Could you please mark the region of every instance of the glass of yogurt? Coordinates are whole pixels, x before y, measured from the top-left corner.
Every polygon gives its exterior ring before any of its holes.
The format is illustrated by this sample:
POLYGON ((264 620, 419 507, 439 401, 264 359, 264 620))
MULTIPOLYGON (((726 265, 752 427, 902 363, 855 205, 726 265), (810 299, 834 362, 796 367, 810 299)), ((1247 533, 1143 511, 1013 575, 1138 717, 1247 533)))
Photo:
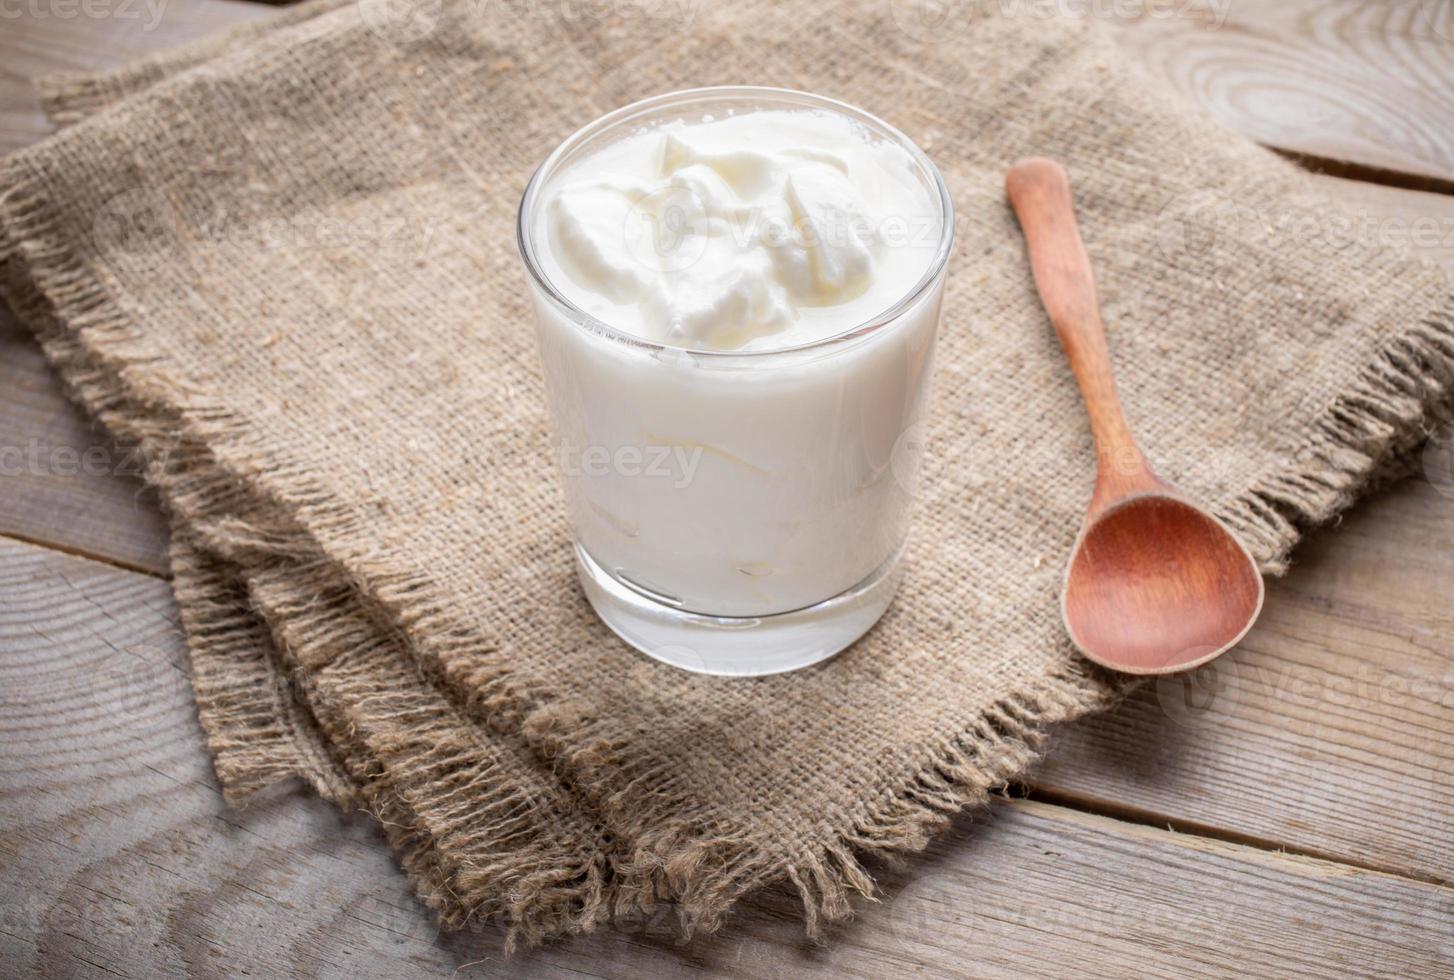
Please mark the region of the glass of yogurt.
POLYGON ((867 631, 886 610, 897 587, 922 443, 923 418, 953 225, 952 205, 942 177, 922 151, 900 132, 859 109, 817 95, 769 88, 721 87, 670 93, 619 109, 583 127, 549 155, 528 184, 519 210, 518 237, 537 316, 538 341, 581 586, 600 618, 629 644, 670 665, 710 674, 759 675, 800 668, 834 655, 867 631))

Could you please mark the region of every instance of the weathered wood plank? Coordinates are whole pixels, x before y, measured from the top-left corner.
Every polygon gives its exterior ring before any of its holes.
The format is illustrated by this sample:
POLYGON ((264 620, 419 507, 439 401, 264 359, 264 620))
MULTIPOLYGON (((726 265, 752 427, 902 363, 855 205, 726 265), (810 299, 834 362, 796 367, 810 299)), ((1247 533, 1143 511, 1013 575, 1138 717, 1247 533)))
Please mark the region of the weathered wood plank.
POLYGON ((1263 618, 1236 651, 1199 672, 1150 684, 1118 711, 1062 731, 1035 782, 1048 799, 1066 800, 1146 819, 1290 847, 1431 880, 1449 882, 1454 866, 1454 609, 1450 545, 1454 540, 1454 496, 1424 479, 1412 479, 1354 509, 1340 525, 1314 534, 1296 555, 1296 564, 1286 579, 1270 583, 1263 618))
POLYGON ((88 421, 66 397, 35 342, 0 303, 0 532, 97 556, 125 566, 160 574, 166 572, 166 533, 155 493, 143 487, 134 447, 121 445, 88 421))
POLYGON ((339 813, 299 791, 283 792, 240 813, 224 809, 213 782, 191 706, 186 660, 165 582, 17 543, 0 542, 0 954, 8 975, 160 977, 683 976, 1135 975, 1264 973, 1288 976, 1436 975, 1454 969, 1454 890, 1387 875, 1180 834, 1035 802, 1001 801, 988 821, 962 828, 905 871, 887 875, 887 896, 817 949, 804 942, 787 894, 774 891, 752 902, 723 934, 678 945, 668 917, 640 922, 503 961, 497 927, 439 937, 395 869, 370 818, 339 813))
MULTIPOLYGON (((0 303, 0 532, 102 557, 125 566, 160 573, 165 571, 165 533, 154 496, 143 492, 131 452, 91 426, 66 400, 35 344, 0 303)), ((266 6, 229 0, 98 0, 90 4, 37 3, 5 19, 0 38, 0 155, 41 139, 54 129, 41 112, 31 79, 54 72, 102 70, 272 12, 266 6)))
MULTIPOLYGON (((126 454, 61 409, 57 421, 40 421, 49 398, 35 370, 36 359, 4 315, 0 313, 0 351, 5 364, 0 401, 0 532, 83 552, 151 571, 164 569, 164 538, 154 514, 135 505, 136 484, 97 472, 103 454, 115 467, 126 454), (68 460, 91 452, 92 465, 72 467, 68 460), (40 447, 47 459, 40 467, 32 464, 31 447, 40 447)), ((1445 19, 1437 4, 1405 0, 1392 4, 1337 2, 1323 8, 1306 0, 1289 3, 1243 2, 1231 4, 1225 22, 1189 7, 1161 5, 1154 10, 1181 11, 1180 17, 1152 16, 1133 23, 1113 18, 1137 56, 1166 69, 1196 62, 1186 51, 1209 43, 1242 44, 1247 50, 1196 75, 1233 80, 1255 65, 1258 78, 1304 56, 1291 54, 1313 44, 1333 75, 1362 78, 1342 66, 1352 40, 1363 61, 1378 44, 1359 33, 1366 30, 1413 31, 1422 42, 1440 39, 1445 19)), ((102 16, 56 16, 64 8, 38 7, 45 16, 8 19, 0 50, 0 153, 40 138, 51 129, 40 115, 30 79, 54 71, 102 69, 239 22, 270 15, 268 7, 231 0, 178 0, 153 6, 102 2, 92 7, 102 16), (30 119, 17 130, 7 120, 30 119)), ((1394 244, 1407 243, 1428 258, 1454 266, 1454 199, 1327 178, 1322 182, 1330 194, 1346 200, 1360 221, 1359 232, 1394 244)), ((1206 97, 1201 100, 1234 126, 1280 146, 1297 141, 1271 139, 1262 113, 1243 101, 1206 97)), ((1429 74, 1405 72, 1394 76, 1399 85, 1424 84, 1429 74)), ((1452 114, 1444 113, 1436 130, 1447 136, 1454 131, 1441 123, 1452 114)), ((1452 97, 1445 86, 1434 86, 1437 95, 1452 97)), ((1338 89, 1319 83, 1320 96, 1338 89)), ((1337 131, 1333 121, 1317 132, 1337 131)))
POLYGON ((222 0, 91 0, 85 3, 43 0, 9 7, 0 36, 0 155, 41 139, 54 130, 42 112, 30 79, 55 72, 104 70, 242 22, 271 14, 273 10, 261 4, 222 0))
MULTIPOLYGON (((1450 609, 1440 584, 1454 574, 1454 557, 1439 553, 1450 532, 1431 488, 1409 484, 1336 531, 1314 538, 1289 582, 1274 585, 1265 622, 1220 675, 1236 696, 1224 689, 1208 707, 1185 706, 1180 686, 1147 691, 1123 712, 1070 731, 1038 783, 1043 794, 1156 819, 1438 879, 1448 870, 1449 756, 1437 738, 1432 752, 1408 753, 1405 740, 1427 741, 1429 729, 1448 731, 1447 623, 1427 611, 1450 609), (1411 694, 1396 707, 1386 703, 1403 685, 1411 694)), ((95 434, 66 406, 31 342, 0 324, 0 530, 152 571, 164 568, 162 525, 132 479, 88 472, 84 459, 124 468, 125 452, 95 434), (39 476, 31 472, 28 455, 33 444, 44 460, 39 476)), ((1454 251, 1454 203, 1449 198, 1325 178, 1323 186, 1351 202, 1364 230, 1397 244, 1403 239, 1433 259, 1449 262, 1454 251)), ((25 32, 22 56, 10 58, 11 34, 0 37, 0 108, 24 79, 9 73, 12 63, 35 73, 91 65, 87 58, 126 60, 148 43, 181 40, 143 31, 104 54, 93 53, 95 23, 56 20, 25 32)), ((222 18, 258 13, 244 4, 202 3, 222 18)), ((193 25, 192 3, 173 0, 166 15, 193 25)))
POLYGON ((1446 0, 1200 0, 1185 4, 1092 4, 1093 10, 1135 11, 1140 17, 1107 16, 1129 53, 1229 126, 1265 144, 1291 152, 1443 180, 1454 178, 1454 107, 1454 7, 1446 0))
MULTIPOLYGON (((1066 10, 1094 10, 1121 31, 1123 43, 1167 81, 1200 102, 1230 126, 1269 145, 1299 153, 1445 179, 1454 178, 1454 138, 1447 123, 1454 111, 1454 93, 1446 84, 1454 69, 1454 9, 1442 0, 1199 0, 1184 4, 1066 4, 1066 10)), ((54 70, 99 70, 248 18, 268 15, 266 7, 229 0, 138 0, 134 3, 102 0, 90 6, 100 16, 56 16, 65 5, 40 5, 41 16, 6 19, 4 71, 0 71, 0 153, 35 141, 50 130, 24 80, 54 70)), ((1045 3, 1006 4, 1034 16, 1045 16, 1045 3)))

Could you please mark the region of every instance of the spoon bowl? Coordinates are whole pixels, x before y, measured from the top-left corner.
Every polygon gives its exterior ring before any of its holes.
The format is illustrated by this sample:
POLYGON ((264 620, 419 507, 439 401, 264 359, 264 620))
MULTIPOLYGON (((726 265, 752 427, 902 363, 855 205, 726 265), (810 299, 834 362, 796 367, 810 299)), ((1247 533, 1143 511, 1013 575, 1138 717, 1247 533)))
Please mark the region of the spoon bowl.
POLYGON ((1262 579, 1246 550, 1221 524, 1199 508, 1172 494, 1148 493, 1122 500, 1086 523, 1068 567, 1062 599, 1062 610, 1067 629, 1078 649, 1094 662, 1126 672, 1145 674, 1171 673, 1202 665, 1234 645, 1246 634, 1259 612, 1263 599, 1262 579))
POLYGON ((1246 634, 1262 609, 1263 581, 1251 554, 1222 523, 1153 474, 1127 426, 1117 395, 1090 265, 1076 225, 1068 177, 1058 163, 1039 157, 1015 163, 1006 176, 1006 190, 1026 237, 1037 288, 1082 392, 1095 437, 1099 462, 1094 493, 1068 567, 1062 597, 1062 615, 1071 640, 1087 658, 1106 667, 1133 674, 1165 674, 1200 666, 1232 647, 1246 634))

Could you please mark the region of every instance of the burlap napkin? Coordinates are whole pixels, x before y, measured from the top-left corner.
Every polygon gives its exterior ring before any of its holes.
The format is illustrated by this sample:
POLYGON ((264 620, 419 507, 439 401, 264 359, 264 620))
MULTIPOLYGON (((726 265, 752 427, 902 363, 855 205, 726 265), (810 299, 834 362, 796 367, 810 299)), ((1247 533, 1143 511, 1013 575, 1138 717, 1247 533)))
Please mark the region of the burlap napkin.
POLYGON ((1130 419, 1162 474, 1214 507, 1269 570, 1279 569, 1301 526, 1331 517, 1446 409, 1454 352, 1450 293, 1440 274, 1379 246, 1310 190, 1294 168, 1175 104, 1131 68, 1091 25, 1043 17, 1044 5, 965 5, 940 24, 914 16, 931 8, 896 2, 565 4, 320 0, 258 27, 99 79, 67 80, 49 94, 53 116, 74 126, 0 164, 0 266, 6 298, 34 328, 77 398, 121 438, 142 443, 173 520, 173 579, 191 644, 198 706, 221 781, 232 800, 293 774, 378 815, 424 899, 450 925, 499 916, 528 941, 670 902, 690 927, 711 928, 746 889, 787 878, 799 889, 810 929, 871 889, 864 858, 918 847, 954 813, 1026 768, 1046 726, 1107 705, 1117 686, 1078 660, 1062 633, 1055 599, 1062 565, 1090 490, 1094 455, 1078 397, 1038 302, 1000 182, 1007 163, 1029 152, 1056 155, 1071 169, 1130 419), (904 588, 882 623, 849 651, 814 670, 757 680, 722 680, 675 672, 628 649, 595 620, 577 589, 547 440, 531 322, 513 238, 514 209, 531 168, 565 135, 600 112, 655 92, 714 83, 767 83, 839 96, 888 118, 923 145, 943 169, 959 211, 923 488, 904 588))

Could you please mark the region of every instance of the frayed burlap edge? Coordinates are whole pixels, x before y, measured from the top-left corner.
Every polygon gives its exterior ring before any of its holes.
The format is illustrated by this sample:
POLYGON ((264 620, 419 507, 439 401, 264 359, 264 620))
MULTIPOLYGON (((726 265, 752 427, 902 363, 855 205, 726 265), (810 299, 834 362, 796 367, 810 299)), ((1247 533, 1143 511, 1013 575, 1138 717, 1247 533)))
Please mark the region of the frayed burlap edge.
MULTIPOLYGON (((337 774, 337 780, 311 781, 322 797, 343 808, 362 807, 380 823, 388 842, 425 905, 436 911, 442 922, 449 922, 453 913, 444 899, 450 894, 448 871, 440 865, 432 840, 419 829, 414 814, 379 774, 377 765, 350 739, 327 740, 312 705, 317 700, 305 674, 290 668, 260 617, 249 612, 249 598, 235 571, 188 543, 184 528, 178 528, 170 552, 175 578, 182 615, 189 632, 189 644, 205 644, 216 638, 228 646, 217 651, 219 659, 232 655, 249 662, 265 657, 273 674, 286 681, 288 703, 279 706, 280 713, 292 715, 296 738, 315 740, 313 755, 307 761, 322 771, 337 774)), ((198 684, 199 703, 211 690, 198 684)), ((236 789, 258 789, 263 787, 240 786, 236 789)))
POLYGON ((1290 551, 1308 528, 1328 522, 1370 488, 1415 471, 1418 449, 1454 412, 1454 298, 1450 303, 1386 343, 1352 389, 1341 394, 1308 429, 1290 454, 1295 465, 1263 476, 1219 510, 1219 516, 1241 536, 1265 573, 1281 575, 1287 570, 1290 551))
POLYGON ((325 799, 345 808, 356 803, 358 787, 334 755, 313 713, 290 680, 240 584, 211 567, 188 540, 184 526, 173 526, 169 550, 172 584, 191 657, 192 683, 197 704, 210 706, 199 713, 226 801, 235 806, 292 775, 301 777, 325 799))
MULTIPOLYGON (((631 768, 625 735, 613 718, 592 718, 514 682, 494 638, 462 639, 425 577, 406 567, 363 554, 331 554, 321 544, 349 525, 366 541, 368 533, 309 479, 306 465, 276 456, 237 419, 167 368, 165 354, 148 348, 143 329, 67 244, 45 194, 44 180, 14 157, 0 165, 0 264, 7 269, 2 288, 23 320, 39 330, 43 345, 75 397, 105 426, 141 441, 148 459, 147 476, 173 507, 197 516, 203 541, 286 563, 303 555, 324 556, 360 592, 392 615, 417 656, 429 657, 483 715, 520 727, 550 762, 566 762, 584 786, 597 767, 631 768), (236 513, 279 513, 279 502, 239 477, 249 466, 234 467, 187 446, 225 446, 259 464, 294 512, 307 512, 314 527, 239 523, 236 513), (450 669, 463 661, 448 652, 473 656, 472 670, 450 669)), ((990 791, 1021 774, 1037 757, 1048 727, 1109 706, 1126 688, 1074 660, 970 718, 928 753, 922 765, 801 847, 787 852, 760 839, 703 839, 690 817, 669 811, 636 815, 650 831, 635 834, 605 887, 618 913, 674 902, 686 927, 711 931, 741 894, 784 878, 798 888, 809 933, 850 913, 849 895, 874 891, 862 858, 921 849, 959 810, 983 803, 990 791)), ((1305 527, 1325 520, 1347 504, 1447 411, 1449 379, 1454 373, 1454 305, 1453 301, 1396 337, 1304 432, 1282 462, 1219 510, 1267 571, 1278 572, 1305 527)), ((235 636, 221 623, 221 640, 249 643, 241 625, 235 636)), ((589 927, 580 919, 554 924, 563 933, 589 927)), ((215 745, 233 720, 213 719, 215 745)), ((596 800, 609 819, 620 800, 596 800)), ((406 860, 405 870, 420 883, 425 872, 406 860)), ((628 771, 631 781, 668 775, 628 771)))
MULTIPOLYGON (((819 921, 847 916, 849 892, 872 893, 871 879, 856 856, 919 850, 957 812, 1017 776, 1036 758, 1046 727, 1107 704, 1113 690, 1073 664, 973 719, 902 786, 886 790, 816 848, 786 855, 756 839, 705 839, 674 812, 657 815, 652 832, 632 840, 627 857, 614 862, 604 901, 616 915, 651 914, 663 901, 675 906, 686 929, 714 930, 739 896, 767 883, 789 879, 801 893, 808 930, 816 935, 819 921)), ((0 263, 8 272, 3 287, 22 318, 33 326, 71 392, 106 427, 143 446, 147 480, 158 487, 175 516, 185 515, 187 533, 228 560, 268 558, 280 565, 318 559, 322 550, 309 532, 284 522, 239 520, 275 512, 276 502, 243 484, 236 474, 203 449, 210 435, 237 435, 233 422, 179 390, 182 411, 136 382, 136 365, 159 369, 162 358, 142 348, 142 332, 97 278, 60 242, 41 198, 22 199, 18 189, 27 185, 13 161, 5 161, 3 183, 12 189, 0 202, 0 263)), ((463 679, 475 705, 494 717, 507 712, 552 760, 567 761, 584 772, 595 766, 621 766, 629 757, 616 749, 625 742, 609 719, 596 719, 562 739, 558 721, 581 718, 569 707, 513 687, 498 667, 463 679)), ((264 683, 253 702, 234 714, 209 713, 209 743, 219 754, 219 779, 236 776, 228 763, 236 753, 290 739, 278 738, 277 691, 264 683)), ((211 641, 242 646, 258 642, 255 619, 217 617, 205 627, 211 641)), ((428 593, 428 582, 394 575, 379 594, 385 608, 428 593)), ((529 936, 532 941, 555 932, 580 932, 590 924, 580 916, 529 936)), ((274 768, 280 778, 298 767, 315 773, 310 781, 321 788, 329 782, 290 755, 274 768)), ((405 623, 428 632, 443 610, 432 609, 405 623)), ((292 488, 315 502, 320 496, 304 481, 292 488)), ((582 893, 569 900, 591 904, 594 896, 582 893)), ((527 920, 539 910, 524 908, 517 912, 527 920)), ((369 806, 384 820, 377 798, 369 806)))
MULTIPOLYGON (((429 826, 370 746, 356 737, 356 723, 319 695, 300 659, 319 665, 320 654, 295 655, 295 650, 362 640, 356 613, 336 605, 311 618, 278 614, 257 592, 257 582, 302 575, 310 584, 308 596, 319 597, 324 567, 307 546, 310 539, 276 515, 215 459, 168 404, 139 401, 121 375, 111 345, 122 336, 107 330, 101 308, 86 305, 77 330, 64 329, 55 306, 24 276, 8 239, 9 225, 0 221, 0 287, 23 320, 31 324, 74 398, 114 435, 142 446, 146 479, 160 488, 173 523, 172 578, 192 656, 195 701, 225 798, 235 806, 282 780, 299 775, 326 799, 345 807, 362 804, 379 820, 421 898, 446 928, 498 917, 507 925, 507 949, 522 941, 533 945, 552 935, 587 931, 605 917, 605 853, 578 848, 549 854, 553 862, 522 854, 514 866, 449 860, 439 846, 440 824, 429 826), (248 567, 230 562, 228 555, 263 559, 248 567), (486 895, 471 899, 472 883, 486 895)), ((472 781, 494 809, 518 812, 515 824, 487 823, 482 832, 506 838, 557 827, 559 813, 528 824, 529 809, 517 785, 477 779, 472 781)), ((413 794, 425 807, 468 767, 463 763, 431 769, 432 784, 413 794)), ((449 747, 452 734, 441 724, 424 740, 434 747, 449 747)), ((476 809, 455 822, 473 821, 476 809)), ((368 642, 389 642, 371 633, 368 642)), ((59 302, 76 297, 63 291, 59 302)))
POLYGON ((383 821, 398 823, 428 876, 411 874, 421 898, 448 928, 476 921, 505 920, 507 951, 522 940, 532 945, 551 935, 588 931, 605 916, 608 842, 595 833, 587 815, 536 806, 528 787, 499 765, 513 751, 495 735, 487 738, 410 662, 392 633, 371 623, 344 586, 327 569, 280 564, 246 575, 244 604, 250 603, 268 627, 274 648, 332 744, 365 763, 355 774, 371 795, 369 808, 383 821), (309 582, 308 595, 297 593, 298 581, 309 582))

